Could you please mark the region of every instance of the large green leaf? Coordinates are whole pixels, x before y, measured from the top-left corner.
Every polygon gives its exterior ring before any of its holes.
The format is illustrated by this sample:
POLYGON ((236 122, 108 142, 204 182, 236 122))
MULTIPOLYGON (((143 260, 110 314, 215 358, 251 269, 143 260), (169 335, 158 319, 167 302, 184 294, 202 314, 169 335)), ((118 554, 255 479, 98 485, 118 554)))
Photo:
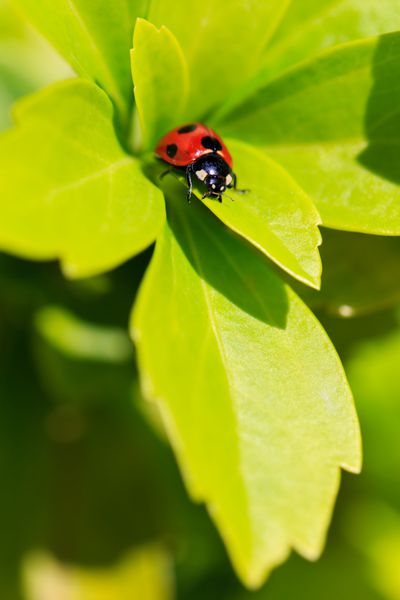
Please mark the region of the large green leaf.
POLYGON ((217 2, 213 0, 193 0, 188 4, 184 2, 176 2, 172 4, 167 0, 152 0, 149 11, 149 20, 159 27, 166 25, 179 40, 189 64, 190 74, 190 101, 188 105, 187 117, 191 119, 204 115, 209 109, 223 100, 234 90, 255 73, 261 63, 264 49, 285 12, 290 0, 231 0, 227 2, 217 2))
POLYGON ((12 0, 29 19, 66 59, 78 74, 89 78, 102 86, 114 100, 126 125, 130 106, 133 98, 129 60, 129 55, 135 19, 139 16, 145 16, 147 0, 74 0, 12 0))
POLYGON ((158 138, 179 123, 186 104, 188 93, 188 74, 186 60, 176 39, 170 31, 164 26, 158 29, 144 19, 138 19, 135 27, 133 47, 131 54, 132 73, 135 85, 135 97, 144 145, 153 148, 158 138))
POLYGON ((260 76, 270 78, 290 66, 328 47, 356 39, 392 32, 400 29, 400 14, 398 0, 331 0, 292 0, 284 19, 266 51, 265 64, 260 76))
POLYGON ((113 267, 145 248, 155 239, 164 219, 164 206, 161 192, 145 178, 137 161, 123 151, 114 133, 112 104, 104 92, 93 84, 84 80, 73 80, 54 86, 20 103, 16 112, 18 126, 2 135, 0 142, 0 162, 2 166, 0 177, 1 201, 0 248, 29 258, 44 259, 61 258, 65 273, 71 276, 87 276, 113 267))
POLYGON ((157 244, 155 254, 138 299, 132 323, 132 333, 137 345, 145 394, 158 402, 189 488, 194 498, 206 503, 222 534, 238 573, 247 585, 253 587, 260 585, 271 568, 285 559, 291 547, 309 558, 316 558, 321 550, 339 480, 339 465, 354 472, 360 468, 359 431, 350 393, 338 357, 318 322, 298 298, 273 272, 260 254, 218 223, 199 202, 187 207, 183 192, 171 186, 169 190, 169 222, 157 244))
POLYGON ((329 313, 345 317, 351 317, 358 316, 392 306, 400 302, 400 237, 375 236, 337 231, 327 229, 323 231, 323 243, 321 249, 321 256, 323 267, 322 287, 319 292, 302 287, 300 293, 314 308, 322 308, 329 313))
POLYGON ((400 93, 398 84, 400 57, 400 34, 392 34, 350 44, 330 50, 320 57, 290 71, 284 76, 268 85, 235 111, 221 128, 224 132, 265 147, 267 152, 286 167, 316 202, 324 224, 335 228, 369 233, 400 234, 400 163, 397 149, 400 139, 400 93))
POLYGON ((244 98, 248 97, 268 81, 274 78, 287 68, 328 47, 356 39, 391 32, 400 29, 400 16, 398 0, 321 0, 291 0, 289 7, 281 23, 266 50, 263 64, 254 77, 232 96, 225 101, 219 110, 221 114, 225 113, 231 108, 238 105, 244 98))
POLYGON ((228 144, 235 159, 235 170, 238 174, 239 186, 250 190, 246 195, 240 195, 231 190, 227 191, 235 201, 231 202, 225 195, 222 204, 212 199, 204 199, 204 203, 229 227, 247 239, 289 273, 303 282, 318 288, 320 284, 321 264, 318 249, 321 239, 318 227, 320 219, 314 205, 307 196, 284 169, 257 149, 240 142, 229 140, 228 144))

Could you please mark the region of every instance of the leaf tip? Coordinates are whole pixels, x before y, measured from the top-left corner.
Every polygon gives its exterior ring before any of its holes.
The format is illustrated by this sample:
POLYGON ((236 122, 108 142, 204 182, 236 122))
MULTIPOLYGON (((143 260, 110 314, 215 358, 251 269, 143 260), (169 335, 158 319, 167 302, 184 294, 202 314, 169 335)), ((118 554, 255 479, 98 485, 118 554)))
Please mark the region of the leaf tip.
POLYGON ((359 424, 357 418, 356 420, 355 427, 356 431, 354 444, 354 448, 352 457, 347 460, 341 461, 340 466, 343 470, 356 475, 361 473, 363 466, 363 456, 362 439, 359 424))
POLYGON ((306 281, 304 281, 305 284, 306 282, 308 286, 318 291, 322 290, 321 289, 321 273, 311 278, 306 281))
POLYGON ((135 21, 135 26, 134 31, 136 31, 136 28, 141 27, 145 27, 149 26, 152 27, 152 24, 146 19, 142 17, 137 17, 135 21))

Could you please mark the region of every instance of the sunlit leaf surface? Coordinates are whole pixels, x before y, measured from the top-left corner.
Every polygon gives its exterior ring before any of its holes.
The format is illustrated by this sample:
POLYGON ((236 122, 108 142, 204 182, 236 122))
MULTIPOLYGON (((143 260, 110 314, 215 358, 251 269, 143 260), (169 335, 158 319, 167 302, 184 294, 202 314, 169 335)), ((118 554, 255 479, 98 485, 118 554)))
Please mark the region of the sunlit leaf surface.
POLYGON ((400 235, 400 164, 397 150, 400 138, 400 121, 398 80, 400 53, 400 33, 351 43, 331 50, 319 57, 291 70, 265 87, 236 110, 220 126, 224 132, 264 147, 267 154, 282 163, 316 202, 324 224, 333 228, 379 234, 400 235))
POLYGON ((254 245, 286 271, 303 282, 318 288, 320 284, 321 265, 318 249, 321 239, 318 227, 320 217, 312 202, 286 171, 278 164, 257 149, 246 144, 231 140, 226 140, 234 158, 234 169, 238 177, 239 187, 248 190, 246 194, 239 194, 229 189, 223 197, 223 202, 219 203, 214 199, 204 199, 204 203, 219 219, 254 245))
POLYGON ((210 0, 191 0, 189 4, 182 2, 175 2, 172 10, 170 2, 163 0, 152 0, 149 10, 149 20, 157 26, 166 25, 177 38, 181 45, 189 65, 190 81, 190 97, 186 116, 191 119, 204 116, 212 107, 216 106, 245 81, 256 72, 263 59, 263 51, 288 7, 288 0, 235 0, 231 2, 210 0))
POLYGON ((61 258, 65 274, 75 277, 91 275, 113 267, 145 248, 154 240, 162 225, 164 214, 164 205, 161 192, 143 175, 139 162, 124 152, 114 133, 112 104, 104 93, 92 84, 83 80, 71 80, 48 89, 22 102, 16 112, 17 127, 3 134, 0 149, 0 186, 4 200, 0 225, 0 248, 24 256, 40 259, 61 258))
POLYGON ((127 127, 130 108, 133 100, 129 60, 129 55, 135 20, 138 16, 146 16, 147 0, 115 0, 111 2, 103 0, 53 0, 12 0, 16 5, 67 60, 78 74, 99 83, 110 95, 118 108, 123 124, 127 127))

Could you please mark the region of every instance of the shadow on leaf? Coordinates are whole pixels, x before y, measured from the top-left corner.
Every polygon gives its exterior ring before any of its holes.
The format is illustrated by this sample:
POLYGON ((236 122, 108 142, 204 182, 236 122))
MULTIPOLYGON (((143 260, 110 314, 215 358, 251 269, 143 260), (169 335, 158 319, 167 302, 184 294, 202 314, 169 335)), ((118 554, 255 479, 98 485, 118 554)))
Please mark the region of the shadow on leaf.
POLYGON ((188 205, 184 192, 176 182, 164 182, 168 201, 168 219, 175 236, 187 258, 202 280, 212 287, 245 312, 270 326, 284 329, 286 325, 288 306, 287 294, 283 283, 274 273, 269 261, 259 252, 213 217, 204 205, 195 198, 188 205))
POLYGON ((400 67, 400 36, 395 34, 380 36, 375 53, 372 70, 374 81, 371 93, 367 104, 365 120, 365 131, 369 142, 368 147, 357 157, 360 163, 376 174, 396 184, 400 184, 400 89, 399 85, 400 67))

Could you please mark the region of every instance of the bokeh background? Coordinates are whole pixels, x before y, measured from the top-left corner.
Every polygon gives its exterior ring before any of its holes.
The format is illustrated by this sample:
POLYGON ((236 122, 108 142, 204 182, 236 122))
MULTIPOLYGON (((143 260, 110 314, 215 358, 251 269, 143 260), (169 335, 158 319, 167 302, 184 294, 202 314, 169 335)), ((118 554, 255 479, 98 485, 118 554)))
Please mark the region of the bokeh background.
MULTIPOLYGON (((56 263, 34 264, 0 253, 0 599, 5 600, 232 600, 399 600, 400 595, 400 240, 324 231, 325 284, 319 296, 298 288, 313 307, 339 351, 352 386, 361 421, 364 443, 364 470, 360 477, 345 475, 324 555, 316 564, 294 556, 273 574, 259 592, 246 592, 233 573, 222 544, 203 507, 194 505, 188 498, 155 408, 141 398, 134 350, 127 333, 129 314, 142 276, 152 254, 150 249, 108 275, 75 282, 64 279, 56 263)), ((58 79, 74 76, 67 65, 12 9, 5 0, 0 0, 0 130, 11 127, 11 105, 20 97, 58 79)))

